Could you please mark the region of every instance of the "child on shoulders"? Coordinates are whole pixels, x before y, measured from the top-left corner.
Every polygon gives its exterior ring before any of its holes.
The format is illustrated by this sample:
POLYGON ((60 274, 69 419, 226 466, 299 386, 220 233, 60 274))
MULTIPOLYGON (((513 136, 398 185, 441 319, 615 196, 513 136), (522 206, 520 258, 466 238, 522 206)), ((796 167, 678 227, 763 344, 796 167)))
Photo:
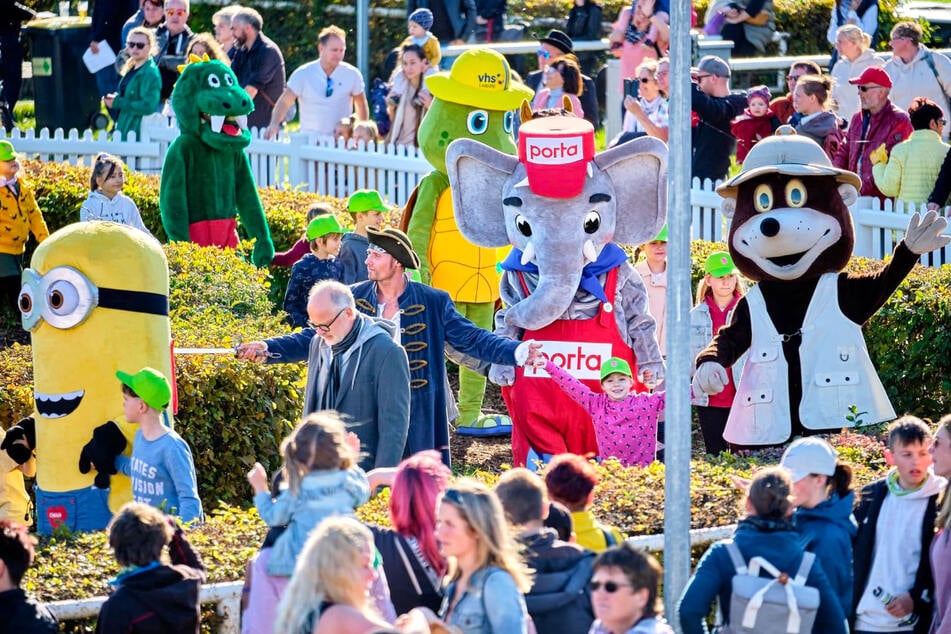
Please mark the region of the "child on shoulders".
POLYGON ((771 92, 765 85, 752 87, 747 93, 748 105, 743 114, 734 119, 731 123, 731 132, 736 139, 736 159, 738 164, 742 163, 749 152, 755 144, 764 138, 771 136, 780 125, 780 121, 770 107, 771 92))
POLYGON ((591 415, 601 458, 616 457, 623 466, 637 465, 646 466, 655 460, 656 454, 658 417, 665 405, 665 392, 633 393, 634 381, 629 363, 622 359, 613 357, 603 363, 600 371, 603 393, 596 393, 550 360, 545 363, 544 369, 561 389, 591 415))
POLYGON ((323 280, 341 281, 343 274, 342 267, 336 257, 339 253, 344 230, 335 216, 331 215, 316 216, 309 224, 305 235, 309 242, 311 252, 303 256, 300 261, 293 265, 285 296, 283 307, 288 316, 288 321, 292 327, 305 328, 308 322, 307 304, 311 289, 316 282, 323 280))
POLYGON ((427 8, 419 8, 412 12, 408 19, 408 37, 401 43, 401 47, 410 44, 415 44, 421 47, 431 67, 438 68, 441 60, 441 49, 439 40, 430 32, 434 19, 432 11, 427 8))
POLYGON ((276 609, 309 534, 324 518, 335 515, 352 515, 354 509, 369 500, 369 483, 365 473, 357 465, 359 438, 346 432, 343 422, 335 414, 324 412, 308 415, 282 443, 284 487, 276 498, 272 498, 265 468, 258 462, 247 475, 255 494, 254 502, 260 516, 270 527, 286 527, 273 542, 273 546, 262 548, 251 566, 251 583, 247 609, 242 620, 242 632, 270 632, 276 615, 276 609))
POLYGON ((102 153, 97 156, 90 178, 90 193, 82 205, 80 212, 80 220, 84 222, 94 220, 115 222, 133 227, 153 236, 145 225, 134 201, 123 193, 124 179, 124 165, 120 158, 110 154, 102 153))

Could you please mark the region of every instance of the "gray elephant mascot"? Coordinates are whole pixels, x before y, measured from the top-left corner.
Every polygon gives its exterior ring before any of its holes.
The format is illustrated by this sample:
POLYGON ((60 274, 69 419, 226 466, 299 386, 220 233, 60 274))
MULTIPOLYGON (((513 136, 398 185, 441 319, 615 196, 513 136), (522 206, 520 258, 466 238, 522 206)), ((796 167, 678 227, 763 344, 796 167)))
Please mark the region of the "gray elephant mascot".
MULTIPOLYGON (((554 116, 529 120, 520 127, 518 156, 506 155, 472 139, 455 140, 448 148, 446 160, 458 227, 469 242, 488 247, 513 246, 503 263, 500 293, 504 307, 496 313, 496 334, 513 338, 538 340, 548 358, 597 391, 601 363, 613 356, 628 360, 636 377, 648 371, 653 381, 663 380, 664 366, 655 338, 655 322, 648 312, 646 289, 619 244, 640 244, 657 234, 666 220, 666 146, 657 139, 644 137, 595 155, 593 127, 587 121, 571 116, 554 116)), ((514 465, 521 466, 564 452, 595 456, 599 451, 589 414, 553 386, 542 368, 491 367, 488 378, 500 385, 513 422, 512 443, 514 465)))

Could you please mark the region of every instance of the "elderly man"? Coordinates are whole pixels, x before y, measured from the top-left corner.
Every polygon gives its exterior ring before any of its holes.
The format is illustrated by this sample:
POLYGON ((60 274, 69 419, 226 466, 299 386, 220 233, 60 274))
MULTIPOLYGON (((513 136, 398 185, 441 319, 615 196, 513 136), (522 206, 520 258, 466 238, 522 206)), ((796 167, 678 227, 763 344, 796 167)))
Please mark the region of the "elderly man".
POLYGON ((396 332, 393 322, 365 316, 356 310, 353 295, 348 287, 334 281, 321 281, 312 288, 307 308, 311 328, 284 336, 242 344, 238 348, 238 357, 259 362, 278 363, 308 361, 303 414, 332 408, 346 417, 349 429, 360 438, 362 450, 361 467, 365 469, 397 465, 403 456, 408 433, 410 408, 409 369, 406 353, 393 339, 396 332))
POLYGON ((691 89, 691 107, 694 114, 692 134, 692 177, 714 181, 725 178, 730 166, 730 156, 734 147, 734 138, 731 133, 730 122, 746 108, 747 100, 744 94, 731 92, 729 87, 730 67, 723 59, 713 55, 701 58, 691 89))
MULTIPOLYGON (((893 103, 900 108, 907 111, 915 97, 927 97, 940 106, 946 120, 951 114, 947 100, 951 94, 951 61, 943 54, 934 54, 925 46, 921 44, 922 29, 917 22, 903 21, 895 25, 891 32, 890 41, 893 57, 883 65, 892 82, 890 97, 893 103)), ((942 136, 947 140, 948 136, 946 131, 942 136)))
POLYGON ((856 172, 861 180, 860 196, 876 196, 882 201, 885 197, 875 184, 872 166, 871 153, 883 145, 888 152, 896 145, 909 137, 914 130, 907 113, 893 103, 888 96, 893 82, 883 68, 869 67, 858 77, 850 79, 849 83, 857 87, 861 110, 853 116, 849 124, 846 143, 841 145, 836 153, 833 162, 836 167, 856 172))
POLYGON ((271 138, 278 132, 289 110, 296 100, 299 106, 301 132, 311 132, 323 137, 332 137, 336 123, 355 112, 359 120, 367 120, 369 112, 363 77, 358 69, 343 61, 346 50, 345 32, 337 26, 329 26, 320 31, 318 38, 318 59, 303 65, 292 73, 282 94, 275 105, 264 137, 271 138))
POLYGON ((179 74, 178 67, 186 62, 185 55, 193 34, 187 23, 190 13, 188 0, 167 0, 165 4, 165 24, 156 30, 156 39, 158 43, 158 53, 155 59, 158 65, 162 79, 161 100, 168 100, 179 74))
POLYGON ((419 259, 406 235, 397 229, 377 229, 371 226, 367 229, 369 244, 366 261, 369 280, 352 286, 357 309, 367 314, 395 321, 398 327, 399 340, 406 350, 410 361, 411 420, 407 448, 409 454, 425 449, 440 450, 444 461, 449 466, 449 440, 447 407, 453 398, 447 391, 444 350, 449 346, 449 351, 454 360, 476 370, 485 370, 488 364, 522 365, 529 357, 533 358, 538 345, 531 341, 521 342, 501 337, 478 327, 459 313, 446 292, 407 279, 406 270, 419 268, 419 259))
POLYGON ((253 100, 255 110, 248 116, 248 127, 265 128, 270 123, 273 107, 285 89, 285 69, 283 57, 280 49, 275 43, 262 33, 263 20, 260 14, 254 8, 239 8, 231 18, 231 31, 234 37, 235 49, 231 65, 239 83, 253 100))

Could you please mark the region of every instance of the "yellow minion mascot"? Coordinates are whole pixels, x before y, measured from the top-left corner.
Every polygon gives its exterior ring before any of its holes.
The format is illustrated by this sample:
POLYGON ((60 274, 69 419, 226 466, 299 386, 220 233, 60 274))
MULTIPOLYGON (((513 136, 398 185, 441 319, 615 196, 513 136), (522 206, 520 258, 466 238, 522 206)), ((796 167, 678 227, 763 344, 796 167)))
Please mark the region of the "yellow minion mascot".
POLYGON ((88 222, 69 225, 50 236, 34 253, 30 268, 25 270, 19 302, 23 327, 31 332, 34 373, 35 414, 12 428, 11 432, 37 453, 36 499, 38 532, 47 534, 60 525, 72 531, 91 531, 106 528, 112 511, 131 499, 131 484, 126 476, 90 473, 88 459, 81 468, 80 454, 98 426, 115 420, 124 435, 98 444, 112 453, 112 461, 120 453, 130 454, 134 428, 122 419, 122 397, 115 371, 153 367, 171 377, 171 339, 168 312, 168 263, 159 243, 139 230, 109 222, 88 222))

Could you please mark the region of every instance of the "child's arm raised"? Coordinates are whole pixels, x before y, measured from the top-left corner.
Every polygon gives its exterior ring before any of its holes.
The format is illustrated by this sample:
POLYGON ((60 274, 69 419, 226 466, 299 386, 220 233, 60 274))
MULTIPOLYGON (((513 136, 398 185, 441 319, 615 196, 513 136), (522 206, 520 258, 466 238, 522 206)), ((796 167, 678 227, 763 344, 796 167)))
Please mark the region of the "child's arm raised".
POLYGON ((566 393, 570 398, 589 411, 598 395, 582 383, 576 378, 549 360, 545 364, 544 369, 551 377, 558 387, 566 393))

